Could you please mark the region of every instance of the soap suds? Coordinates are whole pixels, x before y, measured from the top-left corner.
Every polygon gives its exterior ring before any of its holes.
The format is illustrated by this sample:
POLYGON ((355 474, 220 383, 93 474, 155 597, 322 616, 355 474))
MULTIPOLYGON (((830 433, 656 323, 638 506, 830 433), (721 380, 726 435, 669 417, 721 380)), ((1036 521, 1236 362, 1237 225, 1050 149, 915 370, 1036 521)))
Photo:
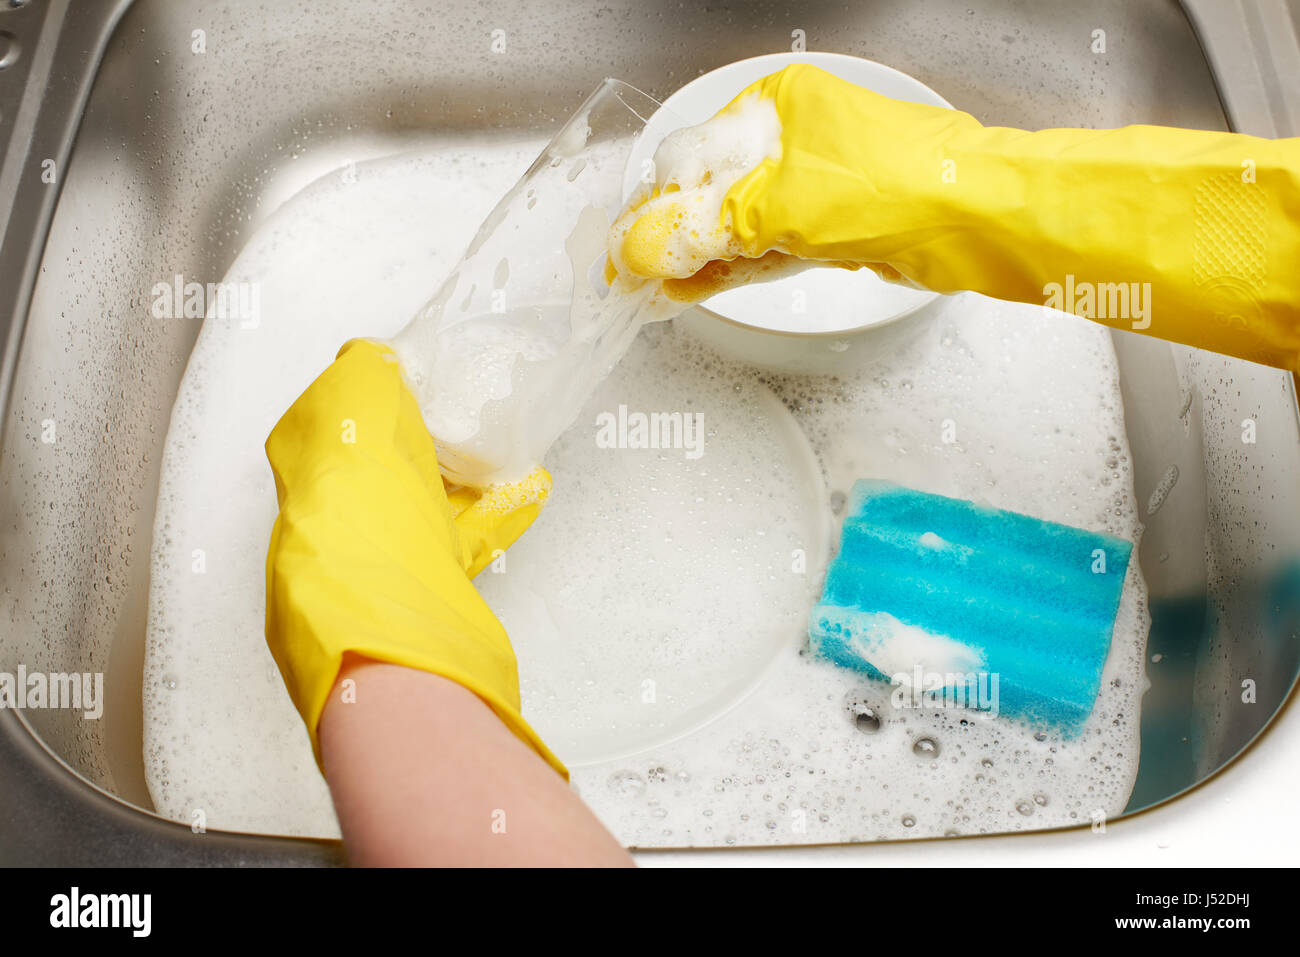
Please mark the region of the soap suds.
MULTIPOLYGON (((574 766, 573 785, 622 841, 642 846, 807 843, 1027 829, 1087 822, 1123 811, 1136 771, 1147 615, 1141 571, 1131 563, 1097 705, 1082 735, 1067 742, 1028 726, 960 711, 894 707, 889 686, 808 657, 803 623, 836 534, 831 530, 821 554, 796 554, 819 526, 805 503, 821 499, 827 521, 855 477, 870 476, 1137 540, 1139 528, 1113 354, 1107 330, 1042 310, 958 295, 906 350, 871 357, 849 376, 775 376, 722 358, 672 324, 650 325, 546 458, 557 484, 550 506, 480 587, 510 627, 519 656, 525 715, 574 766), (609 449, 596 444, 594 415, 623 403, 650 411, 705 412, 705 454, 693 460, 680 449, 609 449), (816 451, 825 487, 801 464, 771 390, 816 451)), ((543 144, 460 143, 439 152, 359 164, 350 178, 330 175, 288 202, 251 241, 226 278, 261 283, 262 321, 257 329, 205 322, 179 394, 167 441, 155 534, 145 684, 145 760, 149 789, 160 814, 188 823, 202 809, 207 827, 336 837, 337 825, 303 729, 263 640, 265 555, 276 499, 261 444, 275 421, 351 336, 390 336, 421 307, 486 215, 543 144)), ((524 265, 520 254, 492 259, 488 280, 504 257, 511 283, 524 265)))
POLYGON ((987 666, 979 649, 972 648, 948 636, 905 623, 884 611, 867 615, 844 616, 841 626, 850 630, 849 647, 861 660, 891 679, 898 675, 910 676, 918 666, 925 673, 942 674, 956 674, 981 671, 987 666))
POLYGON ((653 180, 643 185, 613 225, 609 243, 613 265, 620 276, 688 278, 714 260, 731 260, 743 254, 728 224, 720 219, 721 206, 728 190, 765 160, 781 157, 780 123, 774 103, 755 94, 740 99, 706 123, 674 131, 664 138, 653 158, 653 180))
MULTIPOLYGON (((732 845, 841 842, 991 833, 1105 823, 1124 812, 1138 769, 1141 697, 1146 689, 1144 654, 1149 621, 1145 583, 1136 560, 1129 565, 1096 703, 1079 736, 1065 740, 1053 730, 962 708, 939 707, 793 648, 782 656, 750 699, 699 733, 600 770, 579 769, 574 784, 620 838, 640 846, 732 845)), ((784 375, 732 365, 729 375, 761 377, 787 404, 817 451, 830 491, 826 509, 839 519, 854 479, 867 476, 1138 541, 1141 533, 1113 349, 1105 328, 1039 308, 962 294, 945 300, 944 307, 904 349, 871 354, 851 373, 828 376, 784 375)))
POLYGON ((781 158, 781 122, 772 100, 752 94, 740 98, 706 123, 670 132, 657 147, 648 173, 611 229, 609 245, 612 268, 630 287, 637 284, 636 276, 663 277, 659 288, 672 300, 698 303, 745 324, 764 329, 810 333, 843 332, 865 328, 911 312, 933 299, 934 293, 893 282, 884 282, 870 269, 818 268, 774 250, 759 259, 746 259, 721 209, 729 189, 766 161, 781 158), (773 288, 760 283, 768 280, 785 280, 773 288))

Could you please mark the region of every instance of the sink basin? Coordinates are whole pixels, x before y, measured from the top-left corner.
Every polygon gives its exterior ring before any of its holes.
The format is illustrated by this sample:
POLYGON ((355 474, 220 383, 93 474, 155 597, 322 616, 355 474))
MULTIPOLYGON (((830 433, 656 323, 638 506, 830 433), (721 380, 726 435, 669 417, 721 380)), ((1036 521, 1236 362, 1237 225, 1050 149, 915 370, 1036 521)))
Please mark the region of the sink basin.
MULTIPOLYGON (((161 281, 219 281, 245 241, 285 199, 330 169, 424 145, 437 132, 547 134, 606 76, 618 76, 662 100, 692 78, 725 63, 806 43, 809 48, 869 57, 909 73, 987 123, 1032 127, 1152 123, 1207 129, 1228 128, 1215 78, 1187 15, 1174 0, 1110 0, 1087 6, 1002 1, 674 5, 652 0, 611 0, 596 7, 475 0, 420 3, 325 0, 310 5, 166 0, 80 2, 35 0, 0 14, 0 27, 22 43, 0 74, 1 149, 9 149, 0 179, 5 356, 0 501, 0 586, 4 607, 0 671, 102 672, 108 705, 98 720, 69 709, 0 711, 0 799, 14 814, 0 823, 0 862, 338 863, 336 842, 215 833, 154 815, 145 784, 140 700, 154 503, 171 406, 201 319, 155 319, 150 290, 161 281)), ((1300 656, 1300 425, 1290 374, 1115 331, 1143 533, 1138 559, 1150 590, 1151 629, 1140 768, 1129 811, 1173 800, 1232 762, 1277 715, 1295 683, 1300 656)))

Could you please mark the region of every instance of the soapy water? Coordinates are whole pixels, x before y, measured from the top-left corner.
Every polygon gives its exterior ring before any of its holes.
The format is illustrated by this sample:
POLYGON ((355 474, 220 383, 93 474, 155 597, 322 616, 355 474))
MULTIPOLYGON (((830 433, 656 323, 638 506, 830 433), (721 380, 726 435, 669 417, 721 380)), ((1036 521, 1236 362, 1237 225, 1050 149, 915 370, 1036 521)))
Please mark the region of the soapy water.
MULTIPOLYGON (((1113 355, 1106 332, 1081 321, 973 297, 956 297, 905 352, 875 357, 852 375, 833 378, 772 376, 724 359, 671 325, 650 325, 546 458, 557 490, 536 524, 507 554, 504 573, 485 572, 477 583, 510 632, 519 657, 524 714, 573 768, 573 785, 623 842, 638 845, 793 843, 988 832, 1081 823, 1122 812, 1136 772, 1146 624, 1145 589, 1135 562, 1130 569, 1098 700, 1082 736, 1068 742, 1019 724, 891 700, 891 688, 807 657, 803 629, 831 546, 820 528, 855 477, 868 475, 1135 539, 1139 531, 1113 355), (609 449, 595 441, 596 417, 619 408, 705 413, 705 455, 693 460, 681 449, 609 449), (822 475, 809 474, 788 436, 791 415, 816 452, 822 475), (823 542, 796 573, 791 556, 815 539, 823 542), (1101 483, 1109 458, 1118 461, 1119 479, 1101 483)), ((440 150, 359 164, 350 176, 327 175, 279 209, 240 254, 226 280, 260 282, 263 318, 257 330, 206 321, 177 398, 167 442, 155 532, 145 684, 145 773, 158 812, 185 822, 203 809, 208 827, 325 836, 338 834, 327 791, 263 637, 265 554, 276 498, 261 444, 279 416, 353 335, 388 337, 425 304, 431 277, 448 274, 476 227, 543 144, 459 141, 440 150)))
MULTIPOLYGON (((1074 825, 1101 826, 1124 810, 1138 768, 1140 701, 1146 687, 1143 657, 1149 619, 1141 570, 1134 561, 1128 569, 1096 703, 1079 736, 1065 741, 1054 731, 955 707, 935 707, 928 699, 814 659, 801 644, 784 650, 751 697, 700 732, 611 765, 605 778, 583 769, 574 782, 620 838, 639 846, 810 843, 989 833, 1074 825)), ((761 379, 780 396, 808 436, 823 467, 832 515, 856 478, 864 475, 1135 540, 1140 533, 1114 355, 1106 330, 1036 308, 964 295, 947 299, 946 307, 902 352, 874 356, 851 374, 822 377, 778 375, 723 362, 729 376, 761 379)), ((706 347, 682 338, 682 356, 708 365, 720 362, 706 347)))

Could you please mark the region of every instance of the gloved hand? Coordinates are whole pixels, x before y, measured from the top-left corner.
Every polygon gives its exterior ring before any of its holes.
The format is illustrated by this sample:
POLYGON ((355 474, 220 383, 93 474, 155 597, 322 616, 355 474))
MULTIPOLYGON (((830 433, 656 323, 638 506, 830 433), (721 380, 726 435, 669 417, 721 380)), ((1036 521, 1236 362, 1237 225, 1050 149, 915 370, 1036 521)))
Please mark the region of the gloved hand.
MULTIPOLYGON (((966 289, 1009 300, 1054 305, 1107 324, 1294 370, 1300 350, 1300 138, 1271 140, 1236 134, 1137 125, 1114 130, 1056 129, 1035 132, 983 126, 967 113, 889 99, 801 63, 754 83, 707 125, 738 115, 750 97, 770 105, 779 121, 779 145, 721 192, 713 169, 689 162, 659 165, 654 189, 636 199, 611 230, 611 262, 620 276, 662 280, 681 299, 700 281, 704 295, 719 288, 718 261, 775 253, 873 269, 884 278, 947 293, 966 289), (683 211, 698 203, 712 204, 717 229, 683 229, 683 211)), ((763 135, 764 123, 754 122, 752 135, 763 135)))
POLYGON ((321 761, 317 725, 346 653, 435 673, 458 683, 477 694, 513 732, 567 778, 567 771, 521 716, 516 660, 505 631, 469 580, 531 525, 550 489, 550 476, 540 468, 522 482, 481 491, 444 487, 433 443, 392 349, 364 340, 352 340, 284 415, 267 439, 266 450, 275 478, 280 511, 272 532, 267 562, 266 638, 293 700, 307 726, 318 765, 321 761))

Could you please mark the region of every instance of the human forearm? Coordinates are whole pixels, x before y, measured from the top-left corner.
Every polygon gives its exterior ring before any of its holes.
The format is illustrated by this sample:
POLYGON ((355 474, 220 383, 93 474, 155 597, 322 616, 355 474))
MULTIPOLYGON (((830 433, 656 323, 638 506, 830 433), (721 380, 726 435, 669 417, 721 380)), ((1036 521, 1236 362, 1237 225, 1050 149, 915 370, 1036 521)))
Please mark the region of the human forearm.
POLYGON ((320 737, 323 761, 351 862, 361 865, 398 866, 444 865, 449 866, 630 866, 631 858, 552 768, 498 719, 472 692, 442 677, 412 669, 349 658, 321 716, 320 737))

